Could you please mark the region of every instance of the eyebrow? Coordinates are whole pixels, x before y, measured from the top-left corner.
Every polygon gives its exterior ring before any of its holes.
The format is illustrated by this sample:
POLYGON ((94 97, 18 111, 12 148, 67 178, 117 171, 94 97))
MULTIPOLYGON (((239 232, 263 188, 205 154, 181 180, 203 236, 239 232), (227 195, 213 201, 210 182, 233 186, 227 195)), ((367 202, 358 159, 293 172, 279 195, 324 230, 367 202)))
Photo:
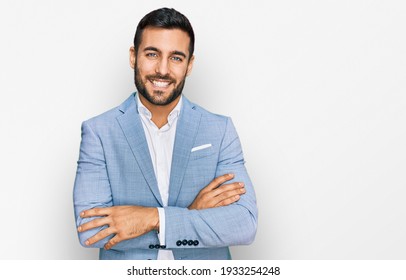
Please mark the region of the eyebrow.
MULTIPOLYGON (((145 47, 143 51, 154 51, 160 53, 161 53, 161 51, 155 47, 149 46, 150 47, 145 47)), ((187 57, 185 53, 180 51, 172 51, 171 54, 175 55, 179 55, 185 58, 187 57)))
POLYGON ((145 47, 143 51, 151 51, 160 52, 157 48, 150 46, 149 47, 145 47))
POLYGON ((177 55, 183 56, 185 59, 187 57, 186 54, 180 51, 173 51, 172 54, 177 55))

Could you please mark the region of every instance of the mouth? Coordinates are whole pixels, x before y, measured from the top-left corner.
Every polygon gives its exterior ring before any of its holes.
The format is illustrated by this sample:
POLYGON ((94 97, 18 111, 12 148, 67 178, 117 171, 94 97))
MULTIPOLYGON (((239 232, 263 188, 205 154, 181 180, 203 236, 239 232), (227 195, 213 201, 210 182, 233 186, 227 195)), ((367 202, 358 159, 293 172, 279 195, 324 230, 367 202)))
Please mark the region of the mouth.
POLYGON ((163 80, 149 79, 150 83, 156 88, 164 89, 169 87, 169 86, 172 82, 173 81, 163 80))

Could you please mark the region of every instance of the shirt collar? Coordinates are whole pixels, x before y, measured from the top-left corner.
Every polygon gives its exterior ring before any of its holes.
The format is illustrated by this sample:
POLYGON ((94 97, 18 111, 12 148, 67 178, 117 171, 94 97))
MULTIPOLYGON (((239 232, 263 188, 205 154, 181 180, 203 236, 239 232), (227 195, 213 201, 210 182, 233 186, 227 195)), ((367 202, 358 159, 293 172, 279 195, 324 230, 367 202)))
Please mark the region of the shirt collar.
MULTIPOLYGON (((178 103, 173 110, 169 113, 168 118, 168 122, 169 126, 171 126, 175 120, 176 120, 180 113, 183 101, 183 97, 181 94, 181 96, 178 103)), ((139 93, 136 94, 137 98, 138 107, 137 109, 139 114, 141 114, 148 118, 150 121, 152 118, 152 114, 144 105, 141 101, 139 97, 139 93)))

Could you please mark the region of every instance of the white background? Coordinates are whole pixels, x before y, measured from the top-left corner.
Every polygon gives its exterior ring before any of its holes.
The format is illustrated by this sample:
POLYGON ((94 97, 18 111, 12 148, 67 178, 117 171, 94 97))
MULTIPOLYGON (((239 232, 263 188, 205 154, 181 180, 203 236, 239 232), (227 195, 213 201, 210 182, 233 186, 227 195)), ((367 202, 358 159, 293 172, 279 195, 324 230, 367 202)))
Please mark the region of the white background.
POLYGON ((1 139, 0 238, 1 242, 0 259, 97 259, 97 250, 81 248, 77 239, 73 214, 72 191, 79 149, 81 122, 118 105, 134 91, 133 73, 128 64, 128 53, 138 21, 151 10, 165 6, 176 8, 190 19, 196 34, 195 68, 186 84, 185 93, 188 98, 213 112, 231 116, 240 135, 249 172, 256 189, 260 214, 257 236, 254 244, 231 249, 235 259, 406 259, 406 175, 406 69, 406 6, 403 1, 293 1, 78 1, 29 1, 1 0, 0 5, 0 108, 1 139))

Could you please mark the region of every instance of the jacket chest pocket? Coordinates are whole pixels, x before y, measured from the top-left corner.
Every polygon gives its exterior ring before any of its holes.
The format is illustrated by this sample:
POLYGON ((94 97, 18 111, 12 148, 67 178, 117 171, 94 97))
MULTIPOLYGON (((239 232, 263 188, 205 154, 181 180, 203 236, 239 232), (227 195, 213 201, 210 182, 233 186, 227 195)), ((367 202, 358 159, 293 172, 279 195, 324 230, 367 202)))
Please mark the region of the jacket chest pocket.
POLYGON ((216 153, 216 148, 215 150, 213 146, 210 146, 212 145, 204 147, 206 145, 202 145, 192 149, 190 156, 190 160, 192 161, 197 160, 211 156, 215 155, 216 153), (199 148, 199 147, 203 147, 203 148, 199 148))

